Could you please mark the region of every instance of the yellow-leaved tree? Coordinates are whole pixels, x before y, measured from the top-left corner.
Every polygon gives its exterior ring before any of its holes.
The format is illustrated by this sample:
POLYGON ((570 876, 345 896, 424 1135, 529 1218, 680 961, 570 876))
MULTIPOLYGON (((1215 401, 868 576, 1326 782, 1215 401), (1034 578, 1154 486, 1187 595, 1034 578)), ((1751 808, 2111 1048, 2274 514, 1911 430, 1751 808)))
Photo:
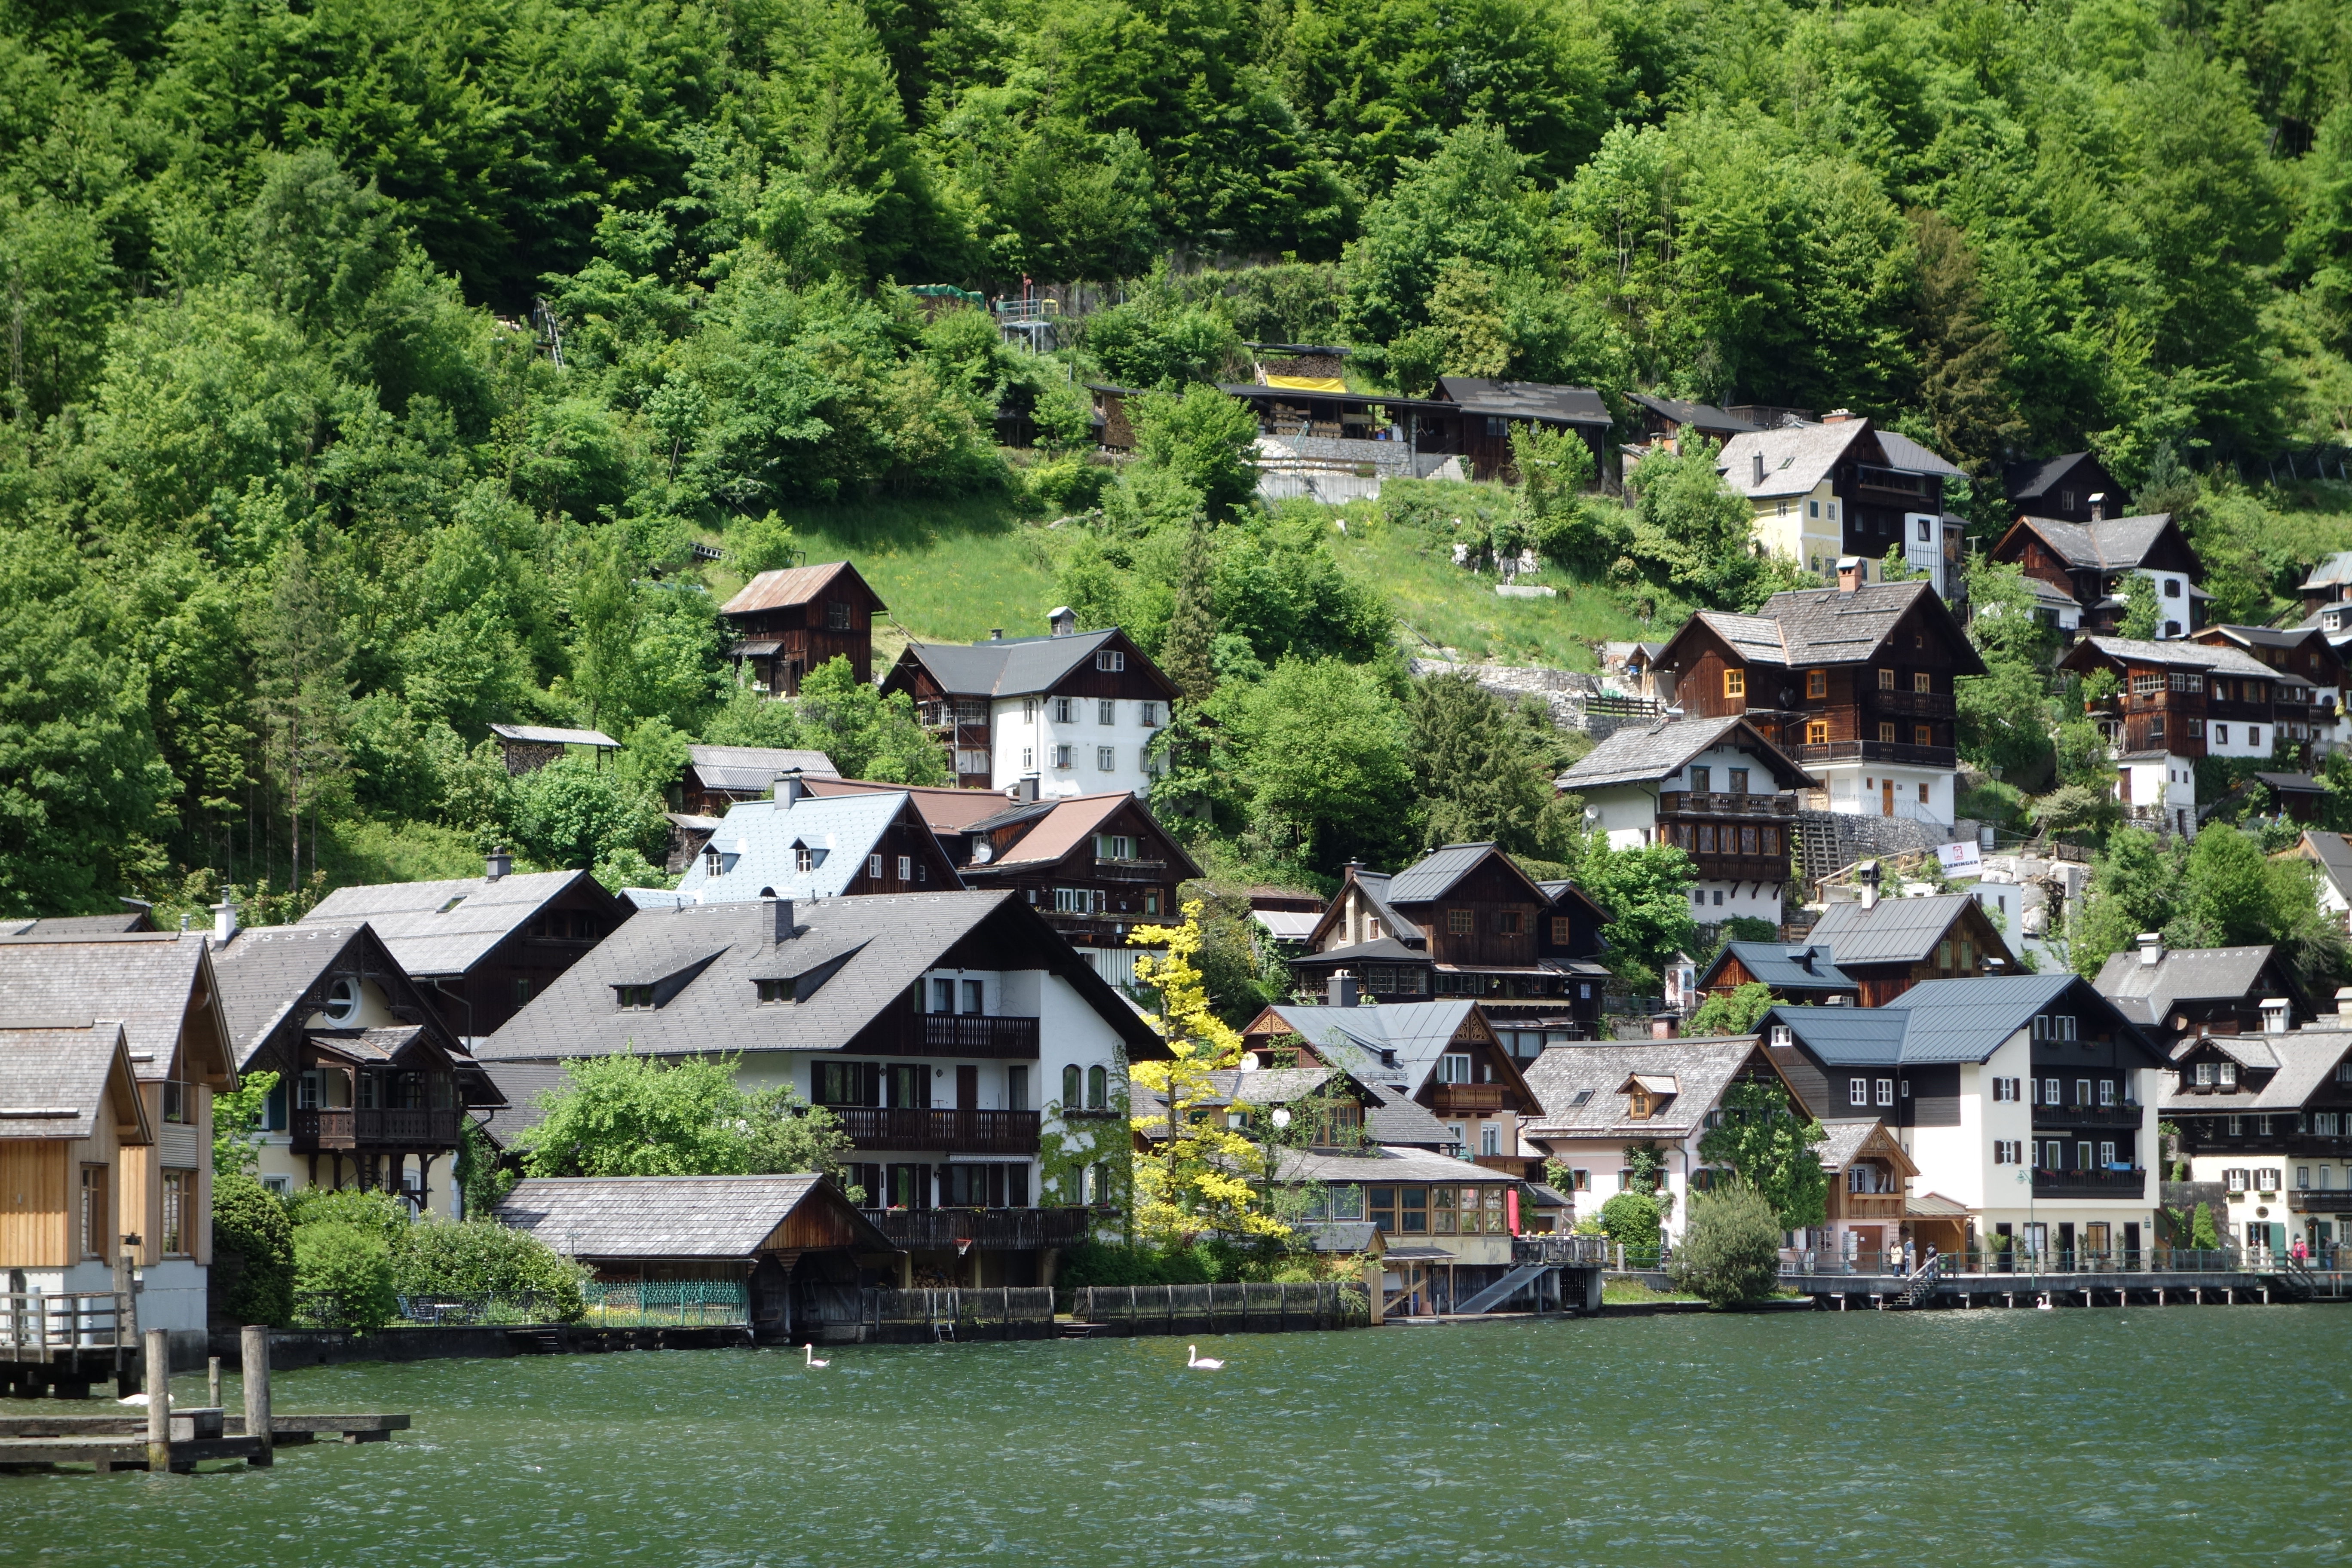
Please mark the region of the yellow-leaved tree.
POLYGON ((1256 1184, 1264 1175, 1264 1152, 1243 1133, 1227 1125, 1226 1107, 1202 1104, 1216 1098, 1210 1074, 1239 1066, 1244 1041, 1213 1011, 1194 958, 1202 944, 1200 900, 1182 905, 1183 925, 1140 925, 1130 931, 1130 943, 1168 949, 1166 958, 1138 957, 1137 983, 1158 992, 1163 1011, 1145 1018, 1171 1045, 1170 1059, 1132 1063, 1130 1079, 1162 1100, 1162 1107, 1140 1106, 1131 1121, 1143 1151, 1134 1156, 1134 1226, 1139 1238, 1161 1246, 1185 1246, 1207 1233, 1281 1238, 1290 1228, 1263 1210, 1256 1184))

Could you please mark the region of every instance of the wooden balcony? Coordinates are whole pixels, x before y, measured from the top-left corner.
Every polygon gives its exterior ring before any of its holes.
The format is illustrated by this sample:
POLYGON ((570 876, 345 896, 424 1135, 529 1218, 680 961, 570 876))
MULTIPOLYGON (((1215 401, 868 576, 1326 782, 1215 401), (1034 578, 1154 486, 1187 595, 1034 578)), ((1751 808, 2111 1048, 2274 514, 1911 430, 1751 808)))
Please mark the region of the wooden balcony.
POLYGON ((2284 1194, 2289 1210, 2294 1213, 2335 1215, 2340 1213, 2352 1213, 2352 1189, 2295 1189, 2284 1194))
POLYGON ((854 1107, 835 1109, 855 1147, 861 1150, 986 1154, 1035 1155, 1039 1149, 1039 1112, 977 1110, 854 1107))
POLYGON ((1034 1017, 926 1013, 918 1015, 905 1054, 1034 1061, 1039 1055, 1039 1021, 1034 1017))
POLYGON ((1794 794, 1738 794, 1682 791, 1662 793, 1658 798, 1658 817, 1765 817, 1791 818, 1797 815, 1797 801, 1794 794))
POLYGON ((1790 749, 1791 756, 1801 763, 1867 762, 1949 769, 1958 766, 1955 748, 1874 741, 1852 740, 1816 744, 1801 744, 1790 749))
POLYGON ((1921 692, 1895 689, 1872 689, 1869 693, 1871 705, 1882 713, 1919 718, 1949 720, 1956 715, 1956 699, 1951 693, 1921 692))
POLYGON ((460 1142, 463 1112, 457 1110, 408 1110, 346 1109, 298 1110, 291 1112, 291 1148, 298 1152, 330 1151, 454 1149, 460 1142))
POLYGON ((919 1210, 865 1210, 865 1215, 896 1245, 908 1251, 956 1250, 967 1243, 983 1251, 1019 1250, 1074 1245, 1087 1238, 1095 1215, 1084 1206, 1027 1209, 998 1208, 919 1210))
POLYGON ((1155 883, 1164 884, 1170 880, 1168 862, 1163 859, 1112 859, 1097 858, 1094 863, 1095 874, 1100 879, 1109 881, 1155 883))
POLYGON ((2058 1170, 2037 1168, 2032 1173, 2032 1194, 2037 1198, 2111 1198, 2119 1201, 2138 1201, 2146 1192, 2147 1173, 2143 1170, 2114 1171, 2090 1169, 2058 1170))
POLYGON ((1481 1154, 1474 1158, 1474 1163, 1482 1168, 1496 1171, 1522 1181, 1541 1182, 1545 1176, 1545 1161, 1541 1157, 1481 1154))
POLYGON ((1847 1220, 1904 1219, 1906 1212, 1906 1197, 1901 1193, 1853 1193, 1842 1190, 1835 1194, 1836 1217, 1847 1220))
POLYGON ((2050 1106, 2038 1104, 2032 1108, 2032 1125, 2037 1130, 2076 1127, 2117 1128, 2138 1128, 2144 1124, 2145 1107, 2124 1104, 2108 1106, 2072 1105, 2050 1106))
POLYGON ((1775 856, 1751 856, 1712 854, 1687 850, 1695 865, 1697 880, 1704 881, 1780 883, 1788 879, 1790 858, 1786 850, 1775 856))
POLYGON ((1506 1110, 1506 1089, 1502 1084, 1478 1084, 1442 1083, 1434 1086, 1432 1110, 1436 1116, 1492 1114, 1506 1110))

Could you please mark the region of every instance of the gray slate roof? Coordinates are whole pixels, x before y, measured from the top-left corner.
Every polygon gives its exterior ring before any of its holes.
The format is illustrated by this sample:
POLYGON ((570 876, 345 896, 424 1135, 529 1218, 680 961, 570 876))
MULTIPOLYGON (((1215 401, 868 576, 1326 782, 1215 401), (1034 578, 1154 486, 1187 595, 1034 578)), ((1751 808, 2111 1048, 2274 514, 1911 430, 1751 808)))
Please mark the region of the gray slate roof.
POLYGON ((2159 1023, 2178 1002, 2243 998, 2250 994, 2275 948, 2267 945, 2204 949, 2167 949, 2155 965, 2144 963, 2137 948, 2109 955, 2093 986, 2138 1025, 2159 1023))
POLYGON ((1412 1003, 1393 1003, 1348 1008, 1278 1004, 1272 1010, 1320 1054, 1334 1047, 1363 1053, 1360 1064, 1339 1063, 1366 1083, 1397 1082, 1409 1093, 1417 1092, 1475 1003, 1468 998, 1455 998, 1412 1003))
POLYGON ((72 941, 44 941, 37 937, 0 940, 0 1026, 87 1025, 100 1017, 121 1021, 136 1077, 148 1081, 170 1079, 191 996, 206 957, 205 935, 198 932, 131 933, 72 941))
MULTIPOLYGON (((1756 616, 1705 611, 1693 617, 1720 637, 1748 664, 1781 665, 1790 668, 1860 663, 1871 658, 1923 596, 1935 601, 1934 589, 1924 580, 1862 584, 1850 591, 1834 588, 1794 590, 1775 594, 1756 616)), ((1964 640, 1956 650, 1955 674, 1982 674, 1984 666, 1964 640)))
POLYGON ((1868 421, 1856 419, 1832 425, 1801 424, 1735 435, 1717 455, 1717 467, 1728 489, 1751 499, 1807 494, 1829 476, 1854 442, 1871 428, 1868 421), (1755 479, 1755 458, 1764 458, 1764 479, 1755 479))
POLYGON ((2274 790, 2284 794, 2317 794, 2325 792, 2326 786, 2321 781, 2308 774, 2270 772, 2257 772, 2252 775, 2274 790))
POLYGON ((795 934, 786 944, 774 943, 772 900, 716 903, 639 913, 584 956, 477 1048, 481 1060, 553 1059, 619 1053, 678 1056, 735 1051, 840 1051, 887 1010, 905 1004, 910 986, 962 939, 992 924, 1022 958, 1007 966, 1050 969, 1075 987, 1139 1056, 1159 1056, 1166 1047, 1114 990, 1012 891, 950 891, 802 901, 794 906, 795 934), (661 1006, 635 1011, 618 1008, 614 987, 679 979, 679 989, 661 1006), (755 980, 824 976, 803 1001, 761 1006, 755 980))
POLYGON ((2302 837, 2302 847, 2317 863, 2327 879, 2340 892, 2352 891, 2352 838, 2341 833, 2306 829, 2302 837))
POLYGON ((1558 422, 1579 426, 1611 426, 1615 423, 1600 394, 1591 387, 1445 375, 1437 382, 1445 398, 1469 412, 1523 419, 1558 422))
POLYGON ((1803 943, 1735 941, 1727 943, 1700 981, 1701 987, 1709 986, 1727 959, 1736 958, 1755 979, 1779 992, 1836 992, 1858 990, 1858 984, 1836 966, 1831 948, 1815 938, 1803 943), (1797 955, 1811 952, 1810 968, 1797 955))
POLYGON ((1416 1149, 1378 1145, 1364 1153, 1325 1153, 1290 1150, 1276 1150, 1276 1178, 1280 1181, 1340 1184, 1423 1183, 1513 1183, 1515 1178, 1472 1163, 1416 1149))
POLYGON ((346 887, 331 892, 299 921, 299 925, 343 925, 368 922, 407 972, 417 978, 466 973, 521 925, 577 882, 593 880, 586 871, 510 874, 492 882, 488 877, 346 887))
POLYGON ((2008 1039, 2029 1026, 2033 1016, 2064 1000, 2080 1014, 2087 1008, 2110 1010, 2119 1041, 2137 1042, 2152 1062, 2163 1058, 2126 1017, 2078 977, 2063 972, 2047 974, 2030 973, 1920 982, 1884 1006, 1874 1008, 1777 1006, 1759 1027, 1785 1024, 1797 1040, 1824 1062, 1843 1066, 1906 1066, 1983 1062, 2008 1039))
POLYGON ((53 917, 0 921, 0 937, 37 937, 43 940, 58 940, 125 933, 154 930, 147 911, 142 910, 87 916, 53 917))
POLYGON ((2177 1079, 2168 1076, 2168 1089, 2160 1101, 2162 1110, 2202 1114, 2294 1111, 2302 1108, 2322 1090, 2332 1089, 2336 1066, 2352 1053, 2352 1032, 2337 1029, 2308 1029, 2260 1037, 2212 1037, 2210 1042, 2237 1055, 2244 1044, 2267 1046, 2277 1069, 2258 1092, 2245 1093, 2242 1079, 2239 1094, 2198 1094, 2180 1093, 2177 1079))
POLYGON ((2155 513, 2083 523, 2031 516, 2021 519, 2072 567, 2116 570, 2140 566, 2171 521, 2169 513, 2155 513))
MULTIPOLYGON (((561 1253, 583 1258, 655 1258, 751 1259, 778 1226, 821 1188, 837 1197, 823 1176, 797 1175, 626 1177, 522 1180, 493 1213, 500 1223, 533 1235, 561 1253)), ((864 1251, 898 1251, 871 1223, 858 1216, 864 1251)))
POLYGON ((951 695, 990 697, 1022 696, 1047 691, 1118 635, 1115 627, 1062 637, 1047 636, 985 641, 972 645, 912 643, 907 651, 921 662, 944 691, 951 695))
POLYGON ((1654 783, 1680 772, 1690 761, 1717 745, 1735 746, 1759 758, 1782 790, 1815 786, 1820 784, 1738 716, 1665 719, 1648 724, 1620 727, 1555 781, 1558 788, 1570 791, 1637 783, 1654 783))
POLYGON ((560 1061, 509 1061, 484 1063, 484 1070, 508 1103, 483 1123, 501 1148, 515 1148, 519 1136, 545 1119, 545 1100, 566 1090, 572 1080, 560 1061))
POLYGON ((721 852, 721 875, 710 875, 707 854, 697 857, 679 879, 677 893, 704 903, 760 899, 772 888, 773 896, 801 899, 843 896, 893 822, 905 813, 916 827, 929 831, 911 811, 906 792, 804 796, 790 805, 776 800, 746 800, 731 809, 705 847, 721 852), (796 869, 798 847, 808 847, 814 864, 807 873, 796 869))
POLYGON ((215 949, 213 955, 224 1011, 241 1067, 331 965, 338 961, 363 928, 364 922, 241 928, 226 946, 215 949))
POLYGON ((2004 491, 2009 500, 2017 503, 2041 499, 2078 463, 2092 455, 2087 452, 2075 452, 2045 458, 2009 463, 2003 468, 2004 491))
MULTIPOLYGON (((2294 673, 2268 666, 2241 648, 2225 645, 2210 645, 2182 639, 2151 640, 2094 636, 2083 638, 2073 653, 2086 646, 2118 660, 2202 670, 2232 676, 2265 679, 2287 686, 2309 686, 2309 682, 2294 673)), ((2072 652, 2062 663, 2074 663, 2072 652)))
POLYGON ((688 748, 690 763, 705 787, 730 791, 765 792, 772 787, 777 775, 795 770, 811 775, 839 776, 828 754, 817 750, 736 746, 691 745, 688 748))
POLYGON ((1678 426, 1693 426, 1704 434, 1727 433, 1737 434, 1759 429, 1752 422, 1735 416, 1714 405, 1684 401, 1640 392, 1625 393, 1628 401, 1648 409, 1678 426))
POLYGON ((1529 1136, 1588 1136, 1633 1130, 1673 1140, 1698 1131, 1706 1112, 1715 1108, 1741 1067, 1758 1053, 1756 1036, 1716 1037, 1693 1037, 1664 1041, 1572 1044, 1548 1047, 1524 1074, 1541 1108, 1522 1125, 1529 1136), (1671 1077, 1676 1085, 1672 1098, 1645 1121, 1632 1120, 1628 1097, 1618 1090, 1636 1074, 1647 1078, 1671 1077))
MULTIPOLYGON (((121 1024, 108 1021, 52 1027, 0 1027, 0 1141, 91 1138, 107 1098, 108 1079, 124 1046, 121 1024), (25 1114, 59 1110, 60 1115, 25 1114)), ((145 1117, 131 1107, 143 1127, 145 1117)))
POLYGON ((1900 471, 1933 474, 1944 477, 1966 478, 1965 472, 1928 447, 1895 430, 1881 427, 1875 433, 1888 467, 1900 471))
POLYGON ((1809 942, 1829 948, 1841 966, 1895 963, 1914 963, 1927 960, 1950 927, 1975 900, 1966 893, 1896 899, 1881 898, 1868 909, 1859 902, 1832 903, 1808 933, 1809 942))
POLYGON ((1375 1084, 1367 1085, 1379 1102, 1366 1111, 1367 1135, 1381 1145, 1423 1147, 1434 1151, 1452 1141, 1446 1129, 1429 1110, 1412 1099, 1399 1084, 1375 1084))

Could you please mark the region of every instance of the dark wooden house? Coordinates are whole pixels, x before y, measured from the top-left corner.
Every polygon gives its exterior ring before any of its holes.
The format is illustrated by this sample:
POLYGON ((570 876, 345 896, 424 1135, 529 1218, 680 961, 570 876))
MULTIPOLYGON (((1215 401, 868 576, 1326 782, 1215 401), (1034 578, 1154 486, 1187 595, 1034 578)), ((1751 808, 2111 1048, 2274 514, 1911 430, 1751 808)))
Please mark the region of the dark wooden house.
POLYGON ((1414 458, 1460 457, 1466 477, 1486 481, 1505 474, 1512 463, 1509 433, 1513 426, 1574 431, 1592 450, 1596 481, 1609 483, 1619 472, 1613 437, 1616 422, 1601 395, 1592 388, 1447 375, 1424 398, 1304 389, 1276 384, 1228 384, 1220 390, 1252 405, 1265 434, 1284 437, 1305 436, 1352 442, 1402 441, 1414 458))
POLYGON ((2110 954, 2093 985, 2168 1053, 2184 1040, 2200 1035, 2283 1033, 2315 1017, 2315 1005, 2270 944, 2205 949, 2168 949, 2156 933, 2141 934, 2134 950, 2110 954))
POLYGON ((1865 882, 1860 900, 1831 903, 1808 934, 1808 945, 1820 950, 1859 993, 1862 1006, 1879 1008, 1924 981, 2021 973, 2017 961, 1976 900, 1964 893, 1903 899, 1878 899, 1874 886, 1865 882))
POLYGON ((2119 688, 2093 714, 2116 751, 2126 754, 2162 752, 2192 761, 2209 755, 2267 759, 2299 729, 2306 735, 2313 719, 2312 687, 2301 675, 2265 664, 2236 646, 2182 639, 2147 641, 2095 636, 2082 639, 2058 660, 2059 668, 2082 674, 2105 669, 2119 688))
POLYGON ((1993 562, 2017 564, 2027 576, 2048 584, 2072 596, 2080 607, 2080 628, 2088 633, 2112 634, 2127 610, 2119 594, 2126 576, 2137 574, 2149 580, 2159 603, 2159 639, 2189 636, 2200 626, 2203 569, 2186 536, 2168 514, 2158 513, 2078 523, 2035 516, 2021 517, 1987 552, 1993 562))
POLYGON ((2085 451, 2010 463, 2003 468, 2003 485, 2012 518, 2037 517, 2081 524, 2094 523, 2130 513, 2129 496, 2094 454, 2085 451))
POLYGON ((826 753, 814 750, 697 744, 688 746, 688 760, 676 792, 675 804, 682 814, 706 817, 723 817, 730 805, 740 801, 770 798, 779 778, 794 772, 807 778, 835 775, 836 771, 826 753))
POLYGON ((1769 988, 1775 1001, 1818 1005, 1860 1005, 1861 986, 1832 961, 1828 948, 1811 940, 1801 942, 1729 941, 1696 981, 1696 989, 1708 995, 1728 996, 1743 985, 1760 983, 1769 988))
POLYGON ((778 698, 797 694, 803 675, 836 657, 846 658, 861 685, 872 681, 872 619, 887 608, 848 562, 766 571, 754 577, 719 611, 736 638, 727 652, 739 676, 754 689, 778 698))
POLYGON ((1652 446, 1677 440, 1685 426, 1720 445, 1737 435, 1756 431, 1759 426, 1712 405, 1665 397, 1634 391, 1624 395, 1631 412, 1639 426, 1639 444, 1652 446))

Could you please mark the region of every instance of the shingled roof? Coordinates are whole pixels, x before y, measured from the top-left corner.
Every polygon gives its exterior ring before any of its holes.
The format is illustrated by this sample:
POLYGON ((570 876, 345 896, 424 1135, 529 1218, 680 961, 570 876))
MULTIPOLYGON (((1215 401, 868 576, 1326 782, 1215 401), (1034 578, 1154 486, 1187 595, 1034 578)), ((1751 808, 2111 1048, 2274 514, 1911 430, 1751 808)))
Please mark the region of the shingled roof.
POLYGON ((2284 1033, 2234 1037, 2213 1036, 2195 1043, 2218 1047, 2246 1065, 2274 1069, 2258 1089, 2249 1092, 2242 1078, 2236 1094, 2182 1093, 2177 1075, 2168 1075, 2167 1089, 2159 1102, 2163 1111, 2203 1114, 2294 1111, 2302 1108, 2321 1089, 2333 1088, 2336 1065, 2352 1056, 2352 1031, 2338 1029, 2305 1029, 2284 1033), (2246 1047, 2259 1047, 2263 1057, 2249 1056, 2246 1047))
POLYGON ((2020 519, 2020 524, 2032 530, 2070 566, 2114 571, 2140 566, 2171 522, 2170 513, 2153 513, 2081 523, 2030 515, 2020 519))
POLYGON ((593 879, 583 870, 350 886, 332 891, 298 922, 299 927, 370 924, 407 973, 419 978, 465 974, 530 919, 575 885, 593 879))
POLYGON ((1759 757, 1781 789, 1817 787, 1820 784, 1740 716, 1711 718, 1665 718, 1646 725, 1621 726, 1554 782, 1560 790, 1572 791, 1620 784, 1654 783, 1678 773, 1694 759, 1716 746, 1731 746, 1759 757))
POLYGON ((1726 943, 1697 984, 1702 990, 1711 987, 1727 961, 1736 959, 1754 980, 1770 987, 1777 993, 1835 992, 1858 991, 1858 983, 1836 967, 1830 946, 1821 941, 1810 939, 1803 942, 1732 941, 1726 943))
POLYGON ((2095 988, 2112 1001, 2137 1025, 2159 1024, 2177 1003, 2243 998, 2251 994, 2275 950, 2270 943, 2253 946, 2165 950, 2155 964, 2145 963, 2137 949, 2110 954, 2094 983, 2095 988))
POLYGON ((1853 444, 1870 431, 1869 421, 1857 419, 1830 424, 1798 424, 1736 435, 1720 449, 1716 465, 1728 489, 1751 499, 1808 494, 1831 475, 1853 444), (1758 458, 1763 458, 1763 479, 1756 479, 1758 458))
POLYGON ((2236 646, 2208 644, 2187 639, 2147 640, 2103 636, 2084 637, 2058 661, 2061 668, 2078 668, 2089 662, 2092 653, 2123 663, 2154 664, 2169 668, 2199 669, 2236 678, 2263 679, 2286 687, 2309 687, 2311 683, 2298 674, 2269 666, 2236 646))
POLYGON ((1527 1118, 1521 1131, 1530 1137, 1570 1137, 1629 1131, 1675 1138, 1697 1131, 1706 1111, 1717 1108, 1726 1089, 1752 1060, 1769 1068, 1769 1057, 1759 1051, 1756 1036, 1692 1037, 1663 1041, 1583 1043, 1549 1047, 1524 1073, 1542 1109, 1527 1118), (1630 1097, 1620 1091, 1635 1078, 1673 1079, 1672 1095, 1647 1118, 1637 1121, 1630 1114, 1630 1097))
MULTIPOLYGON (((1121 634, 1114 627, 1088 632, 990 640, 971 645, 911 643, 901 658, 919 662, 948 695, 994 698, 1045 693, 1121 634)), ((1129 671, 1150 674, 1172 696, 1176 689, 1140 652, 1128 651, 1129 671)))
POLYGON ((1462 376, 1444 376, 1437 379, 1440 396, 1472 413, 1582 426, 1611 427, 1615 423, 1599 392, 1590 387, 1462 376))
POLYGON ((200 995, 208 1001, 218 987, 204 932, 134 933, 67 940, 46 940, 37 935, 0 940, 0 1026, 86 1025, 100 1017, 121 1020, 132 1068, 142 1081, 203 1075, 203 1067, 179 1059, 183 1040, 201 1058, 217 1051, 219 1071, 234 1075, 233 1050, 218 1009, 192 1006, 200 995))
POLYGON ((493 1211, 499 1222, 534 1236, 562 1254, 583 1259, 656 1259, 751 1260, 771 1246, 771 1238, 794 1212, 811 1202, 827 1207, 856 1236, 856 1250, 882 1253, 899 1250, 822 1175, 798 1174, 530 1179, 520 1182, 493 1211))
POLYGON ((153 1134, 136 1088, 121 1022, 109 1021, 0 1029, 0 1141, 88 1139, 95 1134, 101 1112, 110 1110, 123 1142, 152 1143, 153 1134))
POLYGON ((1329 1052, 1360 1051, 1364 1059, 1351 1068, 1360 1080, 1377 1086, 1383 1082, 1401 1083, 1408 1094, 1418 1090, 1476 1003, 1465 997, 1432 1001, 1340 1007, 1277 1004, 1269 1009, 1321 1057, 1329 1052))
POLYGON ((477 1048, 481 1060, 556 1059, 633 1051, 654 1056, 844 1050, 867 1027, 908 1001, 910 987, 962 941, 986 931, 1012 949, 1001 967, 1049 970, 1070 984, 1126 1042, 1131 1057, 1164 1057, 1167 1047, 1126 1002, 1034 910, 1011 891, 948 891, 798 901, 793 907, 793 934, 784 943, 775 942, 776 900, 727 902, 642 911, 581 959, 477 1048), (647 984, 675 992, 653 1008, 622 1008, 614 988, 647 984), (798 980, 799 1000, 782 1006, 758 1003, 758 980, 798 980))
POLYGON ((1629 402, 1649 410, 1678 426, 1691 426, 1705 435, 1730 436, 1757 430, 1759 426, 1713 405, 1680 400, 1641 392, 1630 392, 1624 395, 1629 402))

